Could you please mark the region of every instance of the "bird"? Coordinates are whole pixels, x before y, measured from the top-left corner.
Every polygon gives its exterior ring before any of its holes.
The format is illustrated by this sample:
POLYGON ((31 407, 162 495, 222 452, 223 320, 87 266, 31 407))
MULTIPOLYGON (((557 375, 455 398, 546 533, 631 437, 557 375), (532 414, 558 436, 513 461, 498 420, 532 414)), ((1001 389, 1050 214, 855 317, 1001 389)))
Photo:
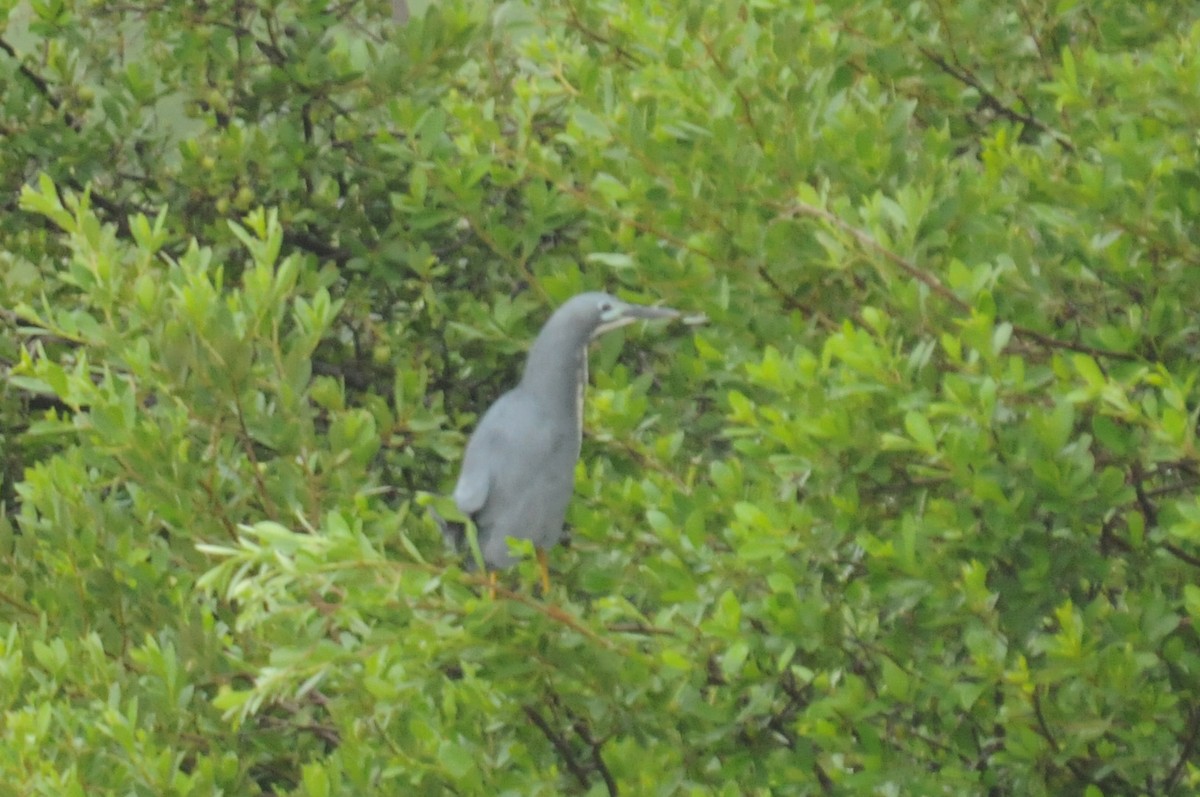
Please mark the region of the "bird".
MULTIPOLYGON (((566 512, 574 490, 574 473, 581 449, 583 404, 587 382, 588 344, 607 332, 641 320, 672 319, 681 316, 675 309, 630 304, 602 291, 577 294, 560 306, 543 326, 530 348, 519 384, 499 397, 485 412, 468 440, 453 497, 458 510, 476 524, 478 546, 494 587, 496 570, 510 567, 518 561, 508 548, 508 539, 531 540, 537 556, 542 594, 548 593, 550 585, 546 551, 562 539, 566 512)), ((446 536, 462 544, 463 533, 451 531, 446 536)))

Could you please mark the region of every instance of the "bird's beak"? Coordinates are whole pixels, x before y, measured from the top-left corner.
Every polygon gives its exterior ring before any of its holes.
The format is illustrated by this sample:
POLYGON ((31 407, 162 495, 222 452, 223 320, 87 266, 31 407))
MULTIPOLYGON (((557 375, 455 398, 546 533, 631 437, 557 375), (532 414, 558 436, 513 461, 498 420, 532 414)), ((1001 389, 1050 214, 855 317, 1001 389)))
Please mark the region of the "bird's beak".
POLYGON ((673 319, 678 317, 682 314, 675 309, 664 307, 653 307, 629 304, 625 306, 623 315, 633 320, 673 319))
POLYGON ((672 308, 654 307, 622 303, 612 308, 611 315, 602 319, 602 323, 593 331, 590 339, 594 340, 604 333, 626 326, 640 320, 653 320, 677 318, 682 314, 672 308))

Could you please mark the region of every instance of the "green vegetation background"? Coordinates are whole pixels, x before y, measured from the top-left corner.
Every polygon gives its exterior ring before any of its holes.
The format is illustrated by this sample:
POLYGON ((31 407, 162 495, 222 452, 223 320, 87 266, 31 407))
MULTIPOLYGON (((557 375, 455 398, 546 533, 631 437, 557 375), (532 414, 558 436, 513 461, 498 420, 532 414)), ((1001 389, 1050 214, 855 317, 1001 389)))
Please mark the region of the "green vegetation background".
POLYGON ((1190 795, 1200 790, 1200 453, 1196 448, 1200 335, 1200 7, 1193 3, 693 0, 438 1, 396 30, 386 2, 0 0, 0 795, 102 795, 1190 795), (709 316, 707 327, 631 330, 596 347, 570 548, 555 551, 552 594, 536 598, 528 565, 491 601, 447 554, 418 497, 447 492, 474 417, 517 376, 524 343, 564 297, 597 286, 709 316))

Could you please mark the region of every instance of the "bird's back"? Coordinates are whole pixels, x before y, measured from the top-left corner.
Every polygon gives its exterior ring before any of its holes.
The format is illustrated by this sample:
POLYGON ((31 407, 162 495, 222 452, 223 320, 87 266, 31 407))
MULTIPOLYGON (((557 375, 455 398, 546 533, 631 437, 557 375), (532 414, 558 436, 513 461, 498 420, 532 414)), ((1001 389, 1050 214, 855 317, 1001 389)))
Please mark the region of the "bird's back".
POLYGON ((580 444, 578 427, 574 419, 556 419, 542 409, 535 397, 527 395, 518 387, 501 396, 482 417, 467 446, 462 469, 454 494, 459 509, 472 517, 477 526, 480 548, 486 562, 490 567, 507 567, 516 561, 508 552, 507 538, 529 539, 539 548, 550 548, 561 538, 566 509, 573 491, 575 465, 578 459, 580 444))

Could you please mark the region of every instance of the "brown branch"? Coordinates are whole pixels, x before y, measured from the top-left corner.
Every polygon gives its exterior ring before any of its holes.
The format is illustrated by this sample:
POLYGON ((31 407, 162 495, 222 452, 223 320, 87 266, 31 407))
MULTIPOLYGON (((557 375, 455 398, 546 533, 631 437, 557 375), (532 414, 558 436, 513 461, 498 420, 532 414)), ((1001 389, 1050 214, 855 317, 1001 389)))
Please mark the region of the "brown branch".
POLYGON ((749 98, 737 84, 729 70, 713 47, 711 40, 704 36, 699 36, 698 38, 707 54, 718 70, 719 74, 733 85, 742 107, 743 120, 750 130, 760 150, 765 149, 765 142, 751 110, 751 104, 749 98))
POLYGON ((547 604, 523 593, 514 591, 497 584, 493 585, 486 574, 476 577, 478 583, 489 589, 494 589, 496 594, 510 600, 515 601, 533 609, 554 621, 558 622, 598 643, 609 650, 620 650, 613 642, 601 636, 558 607, 547 604))
POLYGON ((567 26, 573 28, 587 38, 598 44, 608 47, 629 64, 640 67, 644 63, 641 59, 627 51, 620 45, 608 38, 588 28, 579 17, 578 11, 573 2, 568 2, 566 5, 570 18, 567 26))
MULTIPOLYGON (((829 211, 795 199, 790 205, 781 210, 787 216, 803 216, 820 220, 851 237, 862 248, 879 254, 910 277, 926 286, 936 295, 944 299, 960 312, 969 313, 971 309, 970 305, 956 294, 935 276, 921 269, 912 262, 881 244, 868 233, 852 225, 829 211)), ((1013 336, 1034 341, 1048 348, 1066 350, 1089 354, 1090 356, 1133 361, 1138 359, 1134 354, 1095 347, 1082 343, 1057 339, 1022 325, 1012 324, 1013 336)))
POLYGON ((1042 43, 1040 35, 1042 28, 1031 16, 1028 8, 1024 2, 1019 2, 1017 6, 1017 13, 1023 24, 1027 35, 1037 51, 1039 59, 1039 64, 1042 68, 1042 73, 1046 80, 1050 80, 1052 76, 1052 71, 1047 65, 1048 58, 1047 49, 1042 43))
POLYGON ((1067 341, 1055 338, 1022 325, 1012 324, 1014 336, 1025 339, 1031 340, 1048 348, 1060 349, 1082 353, 1095 357, 1117 359, 1127 361, 1135 361, 1139 358, 1133 354, 1095 347, 1074 341, 1067 341))
POLYGON ((242 444, 242 448, 250 462, 254 478, 257 485, 264 509, 269 519, 278 519, 280 514, 267 488, 262 475, 262 469, 254 450, 254 439, 249 431, 246 423, 240 395, 238 391, 238 386, 234 385, 234 406, 237 420, 240 430, 239 438, 242 444))
MULTIPOLYGON (((623 438, 612 438, 608 443, 617 445, 629 456, 634 459, 643 470, 652 470, 672 482, 681 495, 692 495, 692 490, 684 480, 673 471, 648 455, 623 438)), ((589 439, 593 436, 589 434, 589 439)))
POLYGON ((235 524, 226 514, 213 486, 213 480, 216 475, 217 468, 215 466, 210 472, 207 480, 199 481, 198 484, 207 497, 211 509, 231 540, 236 542, 240 536, 235 524))
POLYGON ((922 270, 908 260, 884 246, 866 232, 846 222, 834 214, 826 210, 795 199, 785 210, 786 214, 792 216, 803 216, 820 220, 851 236, 860 247, 883 256, 887 260, 912 278, 925 285, 936 295, 944 299, 957 309, 968 314, 971 309, 970 305, 958 296, 933 275, 922 270))
POLYGON ((34 617, 38 616, 38 611, 33 607, 17 598, 11 596, 6 592, 0 592, 0 602, 7 604, 20 611, 34 617))

